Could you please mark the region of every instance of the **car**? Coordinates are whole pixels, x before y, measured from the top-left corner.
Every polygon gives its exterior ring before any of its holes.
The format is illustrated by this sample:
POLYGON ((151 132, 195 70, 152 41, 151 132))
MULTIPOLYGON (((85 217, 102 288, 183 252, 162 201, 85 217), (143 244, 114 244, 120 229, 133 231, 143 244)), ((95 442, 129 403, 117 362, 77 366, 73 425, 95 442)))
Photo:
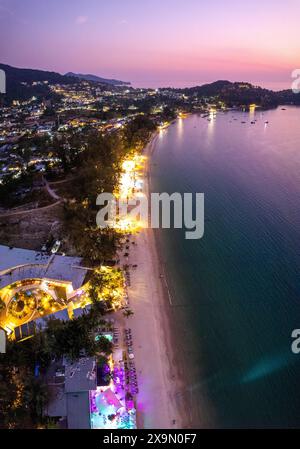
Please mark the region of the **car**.
POLYGON ((58 240, 56 240, 51 250, 52 255, 53 254, 57 253, 57 252, 59 249, 61 245, 61 242, 58 240))

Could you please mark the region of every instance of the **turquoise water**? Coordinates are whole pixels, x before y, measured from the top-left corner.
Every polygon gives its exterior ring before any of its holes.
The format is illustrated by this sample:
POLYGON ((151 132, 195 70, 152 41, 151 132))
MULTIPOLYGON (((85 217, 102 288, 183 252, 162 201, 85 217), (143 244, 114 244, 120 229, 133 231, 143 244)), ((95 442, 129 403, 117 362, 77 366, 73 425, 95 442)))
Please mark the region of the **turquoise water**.
POLYGON ((291 352, 291 331, 300 327, 300 109, 291 107, 254 114, 235 112, 220 113, 211 121, 196 115, 178 121, 160 133, 152 160, 152 190, 170 192, 205 192, 205 236, 200 240, 185 240, 183 230, 161 230, 159 236, 162 258, 165 263, 173 299, 172 313, 186 379, 186 394, 189 399, 190 419, 192 427, 300 427, 300 357, 291 352))

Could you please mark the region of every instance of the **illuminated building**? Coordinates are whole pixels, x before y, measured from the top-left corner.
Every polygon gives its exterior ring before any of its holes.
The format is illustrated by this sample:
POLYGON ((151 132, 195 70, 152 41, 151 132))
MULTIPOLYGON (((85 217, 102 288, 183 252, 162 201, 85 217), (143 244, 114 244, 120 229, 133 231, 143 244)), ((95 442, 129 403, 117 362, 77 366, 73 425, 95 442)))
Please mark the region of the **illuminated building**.
POLYGON ((0 244, 0 296, 6 307, 0 313, 0 327, 2 327, 10 334, 14 328, 32 320, 40 316, 45 316, 66 307, 68 303, 77 298, 77 295, 84 281, 87 271, 85 267, 80 266, 82 259, 77 257, 70 257, 50 254, 17 248, 9 248, 0 244))

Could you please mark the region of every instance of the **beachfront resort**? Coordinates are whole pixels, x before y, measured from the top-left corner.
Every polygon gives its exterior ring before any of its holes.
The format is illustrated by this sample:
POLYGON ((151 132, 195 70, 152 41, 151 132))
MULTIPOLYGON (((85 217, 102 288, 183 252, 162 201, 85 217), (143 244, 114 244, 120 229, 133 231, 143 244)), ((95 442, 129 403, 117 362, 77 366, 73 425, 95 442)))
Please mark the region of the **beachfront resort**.
MULTIPOLYGON (((119 256, 126 266, 120 267, 101 266, 96 268, 86 267, 82 258, 0 245, 0 326, 5 332, 9 341, 14 341, 21 345, 43 332, 56 320, 65 323, 87 315, 95 302, 102 304, 105 315, 97 327, 92 330, 97 352, 97 342, 104 339, 108 341, 112 349, 110 353, 90 356, 81 351, 80 356, 74 360, 64 356, 53 359, 43 376, 50 394, 44 413, 49 419, 53 419, 61 428, 79 429, 83 428, 100 429, 129 429, 136 428, 136 397, 139 391, 135 364, 131 329, 124 326, 124 321, 120 321, 113 312, 121 310, 125 316, 130 316, 127 288, 130 284, 130 273, 126 264, 129 249, 128 244, 130 235, 142 227, 136 219, 117 218, 115 226, 124 236, 126 253, 119 256)), ((134 154, 123 161, 119 186, 115 194, 127 200, 137 193, 142 195, 145 157, 134 154)), ((39 364, 35 365, 35 377, 41 376, 39 364)))
MULTIPOLYGON (((49 322, 58 320, 64 323, 88 314, 92 301, 89 294, 93 280, 104 282, 103 288, 95 287, 94 291, 101 296, 104 304, 109 295, 110 305, 108 313, 121 308, 126 309, 126 282, 121 271, 108 267, 100 267, 91 274, 91 270, 83 266, 81 258, 49 254, 17 248, 12 248, 0 245, 0 296, 1 300, 0 327, 5 330, 8 339, 15 341, 20 345, 46 329, 49 322)), ((133 351, 127 347, 113 317, 103 319, 93 334, 96 344, 99 339, 107 339, 112 345, 113 351, 106 359, 97 356, 89 357, 84 354, 76 360, 70 360, 65 357, 53 361, 44 376, 50 392, 50 399, 44 414, 60 423, 60 427, 75 428, 136 428, 136 413, 134 399, 137 392, 137 385, 132 376, 133 351)), ((39 365, 35 369, 35 375, 39 377, 39 365)))

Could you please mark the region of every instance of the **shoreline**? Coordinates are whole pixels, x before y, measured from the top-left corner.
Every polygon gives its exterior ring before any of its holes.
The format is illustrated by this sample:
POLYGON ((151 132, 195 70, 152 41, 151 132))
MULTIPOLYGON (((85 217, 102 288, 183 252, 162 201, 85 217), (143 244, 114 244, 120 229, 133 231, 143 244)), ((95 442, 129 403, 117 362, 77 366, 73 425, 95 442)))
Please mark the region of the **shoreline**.
MULTIPOLYGON (((137 428, 170 429, 178 429, 187 428, 188 409, 182 400, 182 393, 185 389, 183 380, 179 374, 177 359, 175 352, 174 336, 172 331, 170 306, 171 307, 170 293, 157 245, 157 238, 153 229, 147 227, 131 237, 132 246, 128 260, 128 264, 134 264, 138 267, 130 270, 132 284, 128 288, 129 305, 135 314, 126 320, 126 326, 132 328, 133 343, 139 390, 136 400, 137 416, 137 428)), ((144 181, 144 193, 149 197, 150 189, 150 158, 154 151, 158 133, 154 132, 143 152, 147 159, 143 177, 144 181)))
MULTIPOLYGON (((170 274, 167 266, 163 259, 159 238, 160 229, 154 229, 149 228, 153 236, 153 259, 158 268, 159 274, 158 282, 161 284, 162 292, 161 304, 163 309, 163 320, 165 324, 165 336, 167 348, 169 349, 169 367, 173 370, 174 388, 174 401, 180 417, 179 422, 180 424, 179 429, 189 429, 193 428, 191 391, 188 387, 189 383, 188 369, 182 356, 184 351, 183 345, 179 336, 182 329, 182 318, 181 311, 176 304, 176 299, 173 294, 170 284, 170 274)), ((145 150, 148 164, 145 176, 147 183, 148 199, 152 190, 151 181, 151 171, 150 169, 151 159, 156 149, 156 141, 160 132, 156 132, 149 145, 145 150)), ((177 118, 170 123, 170 126, 176 124, 177 118)))
MULTIPOLYGON (((132 329, 134 352, 139 392, 136 398, 137 428, 170 429, 188 429, 213 428, 215 424, 215 413, 207 396, 207 392, 202 387, 203 366, 194 362, 199 359, 199 352, 193 347, 197 332, 191 326, 190 306, 181 301, 176 292, 176 276, 165 261, 166 256, 162 249, 163 237, 161 229, 144 228, 130 237, 130 256, 122 263, 131 265, 130 269, 131 285, 127 288, 128 296, 128 307, 135 313, 126 322, 126 327, 132 329)), ((152 190, 152 183, 154 179, 152 175, 153 158, 160 132, 155 131, 142 153, 147 158, 142 174, 144 182, 143 192, 148 198, 152 190)))
MULTIPOLYGON (((179 418, 174 428, 182 429, 213 428, 214 415, 206 396, 203 392, 199 395, 199 381, 202 377, 201 368, 193 366, 193 333, 190 328, 190 322, 186 306, 179 304, 176 292, 173 288, 173 281, 176 286, 176 279, 173 279, 173 275, 164 259, 161 246, 161 229, 148 228, 149 238, 152 249, 152 261, 156 274, 156 278, 161 290, 161 294, 158 299, 158 304, 161 308, 160 320, 163 327, 162 352, 164 346, 168 357, 166 369, 171 374, 169 378, 170 398, 179 418), (189 341, 188 346, 186 342, 187 337, 189 341)), ((143 152, 147 157, 147 166, 144 171, 145 187, 148 198, 152 190, 151 181, 151 159, 156 149, 156 145, 159 134, 157 131, 143 152)))
MULTIPOLYGON (((143 229, 130 238, 134 243, 131 248, 128 263, 137 265, 137 269, 131 269, 131 285, 128 289, 129 306, 135 314, 127 320, 127 326, 132 329, 135 359, 139 389, 136 401, 138 428, 169 429, 178 429, 189 428, 189 412, 185 399, 186 387, 180 367, 180 357, 176 356, 175 348, 178 346, 172 322, 172 302, 164 267, 161 261, 156 234, 152 228, 143 229)), ((147 158, 143 176, 144 182, 144 193, 149 196, 151 187, 150 172, 150 160, 155 148, 158 132, 154 132, 143 153, 147 158)))

